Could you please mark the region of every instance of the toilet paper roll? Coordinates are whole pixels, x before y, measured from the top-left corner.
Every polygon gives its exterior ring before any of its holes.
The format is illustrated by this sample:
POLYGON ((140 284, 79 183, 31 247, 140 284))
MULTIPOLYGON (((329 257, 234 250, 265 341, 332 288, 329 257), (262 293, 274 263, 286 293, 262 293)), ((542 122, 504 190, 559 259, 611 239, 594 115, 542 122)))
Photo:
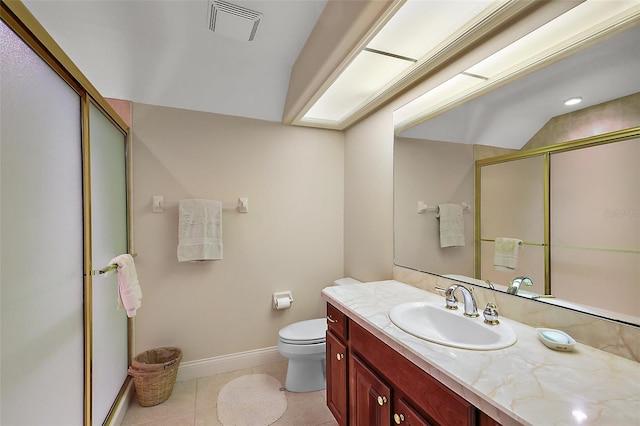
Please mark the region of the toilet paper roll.
POLYGON ((290 307, 291 306, 291 302, 290 298, 286 297, 282 297, 284 298, 276 298, 275 301, 275 307, 277 310, 286 309, 290 307))

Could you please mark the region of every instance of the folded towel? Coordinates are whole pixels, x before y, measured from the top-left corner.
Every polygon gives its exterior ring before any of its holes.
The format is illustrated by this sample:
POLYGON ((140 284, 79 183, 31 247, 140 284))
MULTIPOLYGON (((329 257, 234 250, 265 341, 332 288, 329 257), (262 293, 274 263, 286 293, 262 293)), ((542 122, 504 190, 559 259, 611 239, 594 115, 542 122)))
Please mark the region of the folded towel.
POLYGON ((118 287, 121 301, 126 311, 129 318, 134 317, 137 311, 141 306, 142 293, 140 288, 134 261, 132 256, 128 254, 124 254, 118 256, 111 260, 110 264, 117 264, 118 282, 118 287))
POLYGON ((512 271, 517 267, 518 257, 518 250, 522 242, 521 240, 513 238, 495 238, 494 264, 495 270, 508 271, 512 271))
POLYGON ((440 221, 440 246, 443 248, 448 247, 461 246, 465 246, 463 209, 460 204, 442 204, 438 206, 438 210, 436 216, 440 221))
POLYGON ((218 260, 223 258, 222 232, 222 202, 213 200, 188 199, 179 201, 179 241, 177 251, 177 257, 180 262, 189 261, 218 260))

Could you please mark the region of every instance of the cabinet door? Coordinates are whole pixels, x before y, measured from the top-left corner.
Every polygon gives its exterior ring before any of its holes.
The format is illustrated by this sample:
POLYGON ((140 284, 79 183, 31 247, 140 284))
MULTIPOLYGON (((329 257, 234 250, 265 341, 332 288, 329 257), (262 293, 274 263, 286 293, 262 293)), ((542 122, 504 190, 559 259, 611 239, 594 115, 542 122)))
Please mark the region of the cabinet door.
POLYGON ((375 426, 390 425, 391 419, 390 401, 391 393, 390 388, 373 372, 361 361, 356 357, 352 355, 349 359, 350 376, 351 422, 352 426, 375 426))
POLYGON ((394 412, 393 419, 395 424, 403 426, 434 426, 427 421, 402 399, 396 399, 394 402, 394 412))
POLYGON ((327 405, 339 425, 344 426, 348 425, 347 396, 348 385, 347 366, 347 347, 331 333, 327 331, 326 340, 326 379, 327 383, 326 390, 327 405))

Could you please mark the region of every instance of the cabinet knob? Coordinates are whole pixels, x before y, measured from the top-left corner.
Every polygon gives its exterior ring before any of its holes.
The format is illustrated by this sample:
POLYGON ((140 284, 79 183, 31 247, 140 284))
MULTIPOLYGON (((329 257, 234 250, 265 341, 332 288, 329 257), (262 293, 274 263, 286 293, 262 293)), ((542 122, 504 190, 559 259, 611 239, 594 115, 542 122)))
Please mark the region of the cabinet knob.
POLYGON ((403 414, 394 414, 394 420, 397 425, 401 424, 405 419, 403 414))
POLYGON ((336 355, 336 359, 339 361, 343 359, 344 359, 344 354, 338 353, 336 355))
POLYGON ((384 405, 387 401, 387 398, 384 396, 378 396, 377 401, 380 406, 384 405))

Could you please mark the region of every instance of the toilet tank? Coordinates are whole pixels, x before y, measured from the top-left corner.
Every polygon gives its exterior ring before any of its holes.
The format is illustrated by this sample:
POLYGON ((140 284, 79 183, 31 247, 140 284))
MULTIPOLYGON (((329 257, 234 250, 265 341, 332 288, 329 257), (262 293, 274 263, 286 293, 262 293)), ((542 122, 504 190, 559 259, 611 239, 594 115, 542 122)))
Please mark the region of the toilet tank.
POLYGON ((357 284, 362 283, 362 282, 350 277, 344 277, 346 278, 341 278, 334 281, 334 285, 339 286, 344 285, 357 284))

